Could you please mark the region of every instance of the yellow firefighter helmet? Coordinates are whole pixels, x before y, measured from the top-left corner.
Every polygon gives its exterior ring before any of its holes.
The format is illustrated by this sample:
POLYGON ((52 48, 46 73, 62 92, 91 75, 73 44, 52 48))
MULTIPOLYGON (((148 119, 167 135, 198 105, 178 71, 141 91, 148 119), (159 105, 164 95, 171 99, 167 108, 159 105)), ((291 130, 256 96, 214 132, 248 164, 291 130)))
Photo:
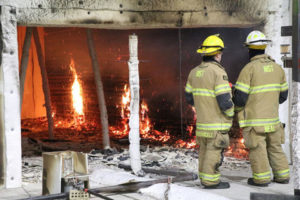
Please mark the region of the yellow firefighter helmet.
POLYGON ((197 49, 197 53, 199 53, 205 56, 211 56, 215 55, 220 52, 224 49, 224 44, 222 40, 219 36, 219 34, 214 34, 216 35, 212 35, 206 38, 201 46, 197 49))

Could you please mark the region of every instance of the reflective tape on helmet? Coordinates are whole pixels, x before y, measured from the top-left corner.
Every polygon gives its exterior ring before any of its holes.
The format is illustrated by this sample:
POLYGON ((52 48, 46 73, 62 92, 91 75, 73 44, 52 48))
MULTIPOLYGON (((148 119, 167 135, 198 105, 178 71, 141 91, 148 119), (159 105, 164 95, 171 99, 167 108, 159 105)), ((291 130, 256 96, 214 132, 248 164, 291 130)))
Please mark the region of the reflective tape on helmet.
POLYGON ((277 178, 284 178, 289 177, 289 171, 291 170, 288 169, 284 169, 286 170, 274 171, 274 176, 277 178))
POLYGON ((270 179, 271 179, 271 173, 269 170, 268 172, 260 173, 253 173, 253 179, 259 180, 270 179))
POLYGON ((199 178, 200 178, 204 181, 208 181, 215 182, 219 180, 220 176, 220 174, 208 174, 200 172, 199 173, 199 178))
POLYGON ((231 128, 232 124, 230 123, 210 123, 206 124, 202 123, 196 123, 196 126, 197 130, 229 130, 231 128))
POLYGON ((250 86, 244 83, 240 82, 236 82, 235 87, 235 89, 239 90, 248 94, 249 94, 250 88, 250 86))
POLYGON ((248 45, 248 48, 251 49, 262 50, 266 49, 267 45, 248 45))
POLYGON ((265 49, 267 45, 270 40, 267 40, 265 35, 261 32, 256 30, 254 30, 247 36, 245 44, 249 47, 247 48, 256 49, 265 49))
POLYGON ((216 95, 226 92, 231 92, 231 86, 230 88, 229 84, 220 84, 222 85, 217 85, 215 88, 215 93, 216 95))
POLYGON ((187 93, 191 93, 193 88, 192 87, 191 85, 187 83, 185 89, 185 90, 187 93))
POLYGON ((280 123, 280 122, 279 118, 273 118, 269 119, 256 119, 244 120, 240 120, 239 123, 240 127, 255 126, 262 126, 275 125, 280 123))

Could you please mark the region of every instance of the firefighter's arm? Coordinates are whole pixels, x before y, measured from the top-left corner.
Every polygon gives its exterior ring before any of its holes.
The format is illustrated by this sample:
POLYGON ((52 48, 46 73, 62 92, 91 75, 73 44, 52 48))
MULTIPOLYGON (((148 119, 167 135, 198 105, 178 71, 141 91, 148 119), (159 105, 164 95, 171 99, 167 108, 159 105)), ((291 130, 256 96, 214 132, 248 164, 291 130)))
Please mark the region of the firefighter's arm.
POLYGON ((235 105, 235 110, 238 111, 242 110, 246 104, 246 102, 247 102, 250 90, 250 86, 251 72, 245 67, 241 72, 235 85, 234 93, 233 97, 233 101, 235 105))
POLYGON ((215 89, 215 93, 218 104, 221 111, 228 117, 233 117, 234 113, 234 109, 233 108, 234 106, 232 101, 231 92, 231 88, 229 84, 227 75, 224 71, 224 73, 217 75, 216 80, 215 89))
POLYGON ((194 102, 193 95, 192 91, 193 89, 191 81, 191 74, 190 74, 187 81, 185 89, 185 96, 187 103, 193 106, 194 106, 194 102))
POLYGON ((287 84, 284 71, 282 70, 283 74, 282 77, 281 86, 279 98, 279 103, 281 104, 287 100, 288 94, 288 84, 287 84))

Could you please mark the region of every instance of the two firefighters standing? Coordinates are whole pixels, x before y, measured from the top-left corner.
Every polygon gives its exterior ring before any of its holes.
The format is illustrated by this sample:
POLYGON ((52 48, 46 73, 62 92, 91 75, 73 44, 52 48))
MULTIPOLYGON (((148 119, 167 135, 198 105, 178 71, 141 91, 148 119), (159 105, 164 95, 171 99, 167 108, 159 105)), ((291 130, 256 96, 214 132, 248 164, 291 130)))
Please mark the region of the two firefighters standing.
POLYGON ((230 187, 229 182, 220 182, 220 173, 219 168, 222 162, 224 149, 229 146, 229 139, 228 132, 232 125, 234 110, 237 112, 239 124, 243 131, 243 136, 245 140, 245 145, 249 150, 249 158, 253 174, 253 177, 248 179, 248 184, 263 187, 267 186, 271 181, 271 177, 270 166, 272 169, 275 182, 284 184, 289 182, 289 168, 287 159, 282 149, 281 145, 284 141, 284 132, 283 127, 279 120, 278 111, 279 104, 284 102, 287 98, 288 92, 288 86, 285 79, 285 74, 282 68, 269 56, 265 54, 265 48, 270 41, 266 39, 265 35, 259 31, 252 31, 248 36, 245 44, 249 50, 250 61, 242 70, 235 85, 232 97, 232 92, 225 69, 220 64, 222 57, 222 52, 224 48, 224 44, 219 35, 212 35, 206 38, 197 52, 203 55, 203 62, 198 66, 191 70, 187 82, 185 90, 185 94, 187 102, 195 107, 197 116, 196 131, 197 142, 200 146, 199 153, 199 177, 205 189, 224 189, 230 187))

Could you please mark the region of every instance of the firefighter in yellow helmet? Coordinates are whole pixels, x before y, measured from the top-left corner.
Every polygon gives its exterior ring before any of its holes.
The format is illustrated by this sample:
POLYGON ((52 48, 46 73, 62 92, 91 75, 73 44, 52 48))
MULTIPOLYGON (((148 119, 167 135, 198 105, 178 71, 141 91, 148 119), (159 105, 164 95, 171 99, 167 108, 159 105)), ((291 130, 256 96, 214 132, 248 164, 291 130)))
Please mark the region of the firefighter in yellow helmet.
POLYGON ((201 47, 196 51, 203 55, 203 62, 190 71, 186 85, 185 92, 186 99, 188 103, 195 107, 197 116, 196 131, 197 142, 200 146, 199 153, 199 177, 205 189, 222 189, 230 187, 229 182, 220 182, 220 175, 219 166, 221 165, 223 156, 222 154, 224 148, 228 147, 229 141, 228 131, 232 125, 232 119, 234 111, 231 93, 231 88, 228 81, 228 77, 224 69, 220 63, 222 56, 222 51, 224 48, 224 44, 221 38, 217 35, 211 35, 205 39, 201 47))
POLYGON ((240 73, 237 81, 235 87, 233 100, 235 104, 235 108, 238 112, 239 125, 243 128, 243 136, 245 140, 245 145, 250 151, 249 157, 253 174, 253 178, 248 178, 248 184, 256 186, 266 187, 271 181, 271 176, 270 167, 272 168, 275 182, 284 184, 289 182, 289 168, 287 159, 282 149, 281 145, 284 141, 284 132, 283 127, 279 120, 278 113, 279 104, 283 103, 287 99, 288 91, 288 86, 285 77, 284 71, 280 65, 276 64, 272 58, 265 54, 265 49, 270 40, 267 40, 264 34, 259 31, 252 31, 248 36, 245 43, 249 50, 250 62, 244 67, 240 73))

